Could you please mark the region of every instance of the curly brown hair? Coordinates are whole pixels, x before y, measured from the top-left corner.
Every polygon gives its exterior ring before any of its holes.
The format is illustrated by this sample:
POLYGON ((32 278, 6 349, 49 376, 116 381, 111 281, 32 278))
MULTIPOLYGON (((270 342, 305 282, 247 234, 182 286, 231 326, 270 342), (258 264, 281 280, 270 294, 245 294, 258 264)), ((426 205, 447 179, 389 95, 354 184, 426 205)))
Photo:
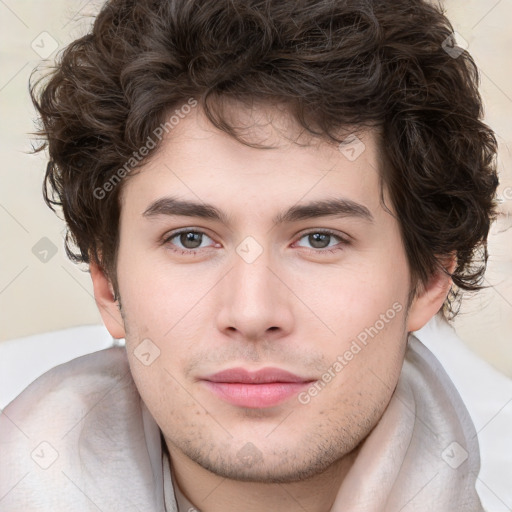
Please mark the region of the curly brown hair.
MULTIPOLYGON (((478 90, 479 72, 469 53, 453 47, 453 28, 441 9, 422 0, 219 0, 203 2, 196 0, 110 0, 103 6, 90 32, 64 48, 52 73, 30 83, 30 94, 42 120, 38 134, 45 140, 38 150, 48 147, 49 158, 44 185, 44 197, 50 208, 61 205, 68 228, 66 251, 75 262, 97 262, 109 276, 117 293, 116 266, 121 185, 100 196, 96 191, 112 181, 155 132, 172 110, 194 97, 214 125, 249 146, 225 114, 224 100, 278 102, 285 104, 296 121, 311 134, 338 143, 340 130, 348 126, 378 128, 384 161, 380 177, 387 188, 400 226, 415 288, 442 267, 447 255, 457 254, 456 269, 451 273, 454 285, 444 307, 455 315, 454 305, 462 290, 480 290, 487 261, 487 235, 496 213, 495 195, 498 182, 496 167, 497 142, 491 129, 482 122, 482 102, 478 90)), ((160 147, 156 144, 134 166, 142 165, 160 147)))

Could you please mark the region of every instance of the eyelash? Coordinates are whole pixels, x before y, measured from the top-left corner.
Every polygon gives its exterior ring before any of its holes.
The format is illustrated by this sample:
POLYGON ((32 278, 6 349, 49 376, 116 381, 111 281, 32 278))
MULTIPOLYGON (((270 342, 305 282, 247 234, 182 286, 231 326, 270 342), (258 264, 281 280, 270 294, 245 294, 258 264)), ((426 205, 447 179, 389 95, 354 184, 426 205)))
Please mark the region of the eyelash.
MULTIPOLYGON (((329 254, 333 254, 343 250, 345 246, 349 245, 350 241, 346 238, 335 232, 327 229, 322 230, 312 230, 301 234, 297 241, 299 241, 308 235, 317 234, 329 235, 339 240, 339 244, 335 248, 313 249, 301 246, 302 248, 315 255, 328 253, 329 254)), ((205 232, 191 228, 186 228, 170 233, 164 237, 162 244, 171 246, 171 240, 184 233, 192 233, 205 235, 210 238, 205 232)), ((172 247, 171 250, 182 255, 195 255, 204 248, 200 249, 184 249, 172 247)))

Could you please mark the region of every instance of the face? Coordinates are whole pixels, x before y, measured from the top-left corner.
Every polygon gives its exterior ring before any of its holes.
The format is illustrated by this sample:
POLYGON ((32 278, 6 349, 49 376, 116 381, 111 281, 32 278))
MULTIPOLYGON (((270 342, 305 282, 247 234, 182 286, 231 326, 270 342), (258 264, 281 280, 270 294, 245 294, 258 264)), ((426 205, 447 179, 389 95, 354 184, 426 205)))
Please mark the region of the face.
MULTIPOLYGON (((324 141, 305 139, 284 113, 262 107, 251 112, 239 112, 240 119, 247 123, 251 141, 273 145, 274 149, 250 149, 209 125, 198 107, 177 124, 152 160, 124 183, 117 268, 123 327, 131 370, 141 396, 163 432, 169 448, 218 475, 239 480, 284 482, 300 480, 321 472, 355 448, 374 427, 389 402, 399 376, 412 319, 406 312, 411 282, 397 220, 380 204, 379 163, 376 135, 369 131, 341 149, 324 141)), ((93 276, 98 299, 100 277, 93 276)), ((111 315, 103 316, 113 332, 111 315)))

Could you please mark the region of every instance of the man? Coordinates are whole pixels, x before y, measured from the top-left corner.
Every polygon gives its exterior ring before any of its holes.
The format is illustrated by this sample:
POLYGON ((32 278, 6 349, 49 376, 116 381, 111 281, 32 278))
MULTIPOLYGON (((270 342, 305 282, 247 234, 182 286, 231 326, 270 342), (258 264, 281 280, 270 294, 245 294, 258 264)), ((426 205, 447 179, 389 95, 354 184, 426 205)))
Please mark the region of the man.
POLYGON ((476 433, 462 401, 440 364, 413 334, 439 312, 454 314, 459 290, 478 290, 485 267, 487 233, 494 214, 496 140, 482 120, 476 68, 470 56, 455 45, 450 24, 438 9, 423 1, 148 1, 113 0, 104 5, 90 33, 68 46, 50 80, 32 91, 50 153, 44 196, 50 206, 61 205, 69 228, 68 253, 75 260, 89 264, 96 301, 111 336, 126 339, 126 348, 114 348, 77 359, 45 374, 8 406, 0 419, 2 446, 0 467, 2 510, 314 511, 483 511, 474 486, 480 463, 476 433))

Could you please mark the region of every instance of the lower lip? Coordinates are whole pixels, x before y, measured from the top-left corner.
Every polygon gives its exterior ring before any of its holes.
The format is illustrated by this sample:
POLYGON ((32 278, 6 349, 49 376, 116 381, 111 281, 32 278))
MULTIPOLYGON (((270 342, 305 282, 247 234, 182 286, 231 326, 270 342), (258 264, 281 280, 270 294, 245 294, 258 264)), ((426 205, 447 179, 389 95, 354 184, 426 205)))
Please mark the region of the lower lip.
POLYGON ((310 384, 306 382, 292 383, 281 382, 261 384, 228 383, 218 382, 204 381, 210 390, 222 399, 236 406, 251 408, 263 408, 275 406, 283 402, 298 393, 310 384))

